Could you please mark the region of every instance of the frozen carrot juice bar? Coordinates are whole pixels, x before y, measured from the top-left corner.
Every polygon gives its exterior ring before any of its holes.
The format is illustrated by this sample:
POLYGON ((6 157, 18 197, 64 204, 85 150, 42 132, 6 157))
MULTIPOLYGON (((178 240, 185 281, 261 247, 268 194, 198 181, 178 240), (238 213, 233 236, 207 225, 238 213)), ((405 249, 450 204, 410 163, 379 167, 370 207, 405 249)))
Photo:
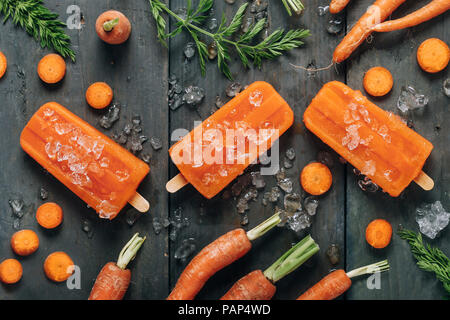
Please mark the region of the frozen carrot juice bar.
POLYGON ((133 196, 138 186, 149 171, 148 165, 62 106, 54 102, 50 102, 45 104, 35 113, 21 133, 20 142, 23 149, 42 166, 96 211, 101 218, 113 219, 133 196))
POLYGON ((371 102, 358 91, 353 90, 344 84, 336 81, 332 81, 324 85, 307 109, 304 114, 304 122, 307 128, 370 179, 393 197, 398 196, 412 181, 418 177, 426 160, 433 149, 433 145, 427 140, 412 130, 397 116, 381 109, 371 102))
POLYGON ((274 142, 292 125, 294 117, 293 112, 287 103, 276 91, 271 85, 265 82, 259 81, 253 83, 195 128, 181 140, 172 146, 169 151, 171 158, 180 171, 182 176, 198 190, 205 198, 212 198, 217 194, 239 175, 253 162, 271 147, 274 142))

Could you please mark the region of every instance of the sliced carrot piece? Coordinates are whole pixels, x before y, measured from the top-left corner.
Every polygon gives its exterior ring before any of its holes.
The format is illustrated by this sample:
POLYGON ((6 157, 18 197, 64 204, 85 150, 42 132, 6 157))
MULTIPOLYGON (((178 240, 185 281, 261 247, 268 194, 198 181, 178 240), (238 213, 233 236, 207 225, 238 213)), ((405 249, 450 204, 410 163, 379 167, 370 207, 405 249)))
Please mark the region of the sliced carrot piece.
POLYGON ((56 282, 61 282, 67 280, 73 272, 73 268, 71 271, 70 269, 74 264, 72 260, 65 252, 59 251, 60 252, 55 252, 49 255, 46 259, 44 263, 44 271, 47 277, 52 280, 56 282))
POLYGON ((86 94, 86 99, 88 104, 92 107, 96 109, 102 109, 108 106, 111 102, 113 98, 113 91, 107 83, 103 82, 97 82, 88 87, 86 94))
POLYGON ((7 67, 7 59, 5 55, 0 51, 0 80, 3 77, 6 71, 7 67))
POLYGON ((392 228, 391 224, 387 221, 383 219, 376 219, 369 223, 366 229, 366 241, 373 247, 379 249, 384 248, 390 243, 392 235, 392 228))
POLYGON ((65 75, 66 69, 66 64, 64 60, 60 55, 56 54, 48 54, 42 58, 38 64, 37 71, 39 76, 41 80, 49 84, 54 84, 62 80, 65 75))
POLYGON ((373 96, 383 96, 390 92, 393 86, 393 79, 392 75, 389 70, 383 67, 377 66, 379 67, 374 67, 368 70, 365 75, 363 81, 363 86, 367 93, 373 96))
POLYGON ((417 51, 417 60, 421 68, 425 71, 431 73, 436 73, 446 68, 450 60, 450 50, 446 43, 441 40, 437 38, 431 38, 424 41, 419 47, 417 51))
POLYGON ((10 284, 17 283, 22 277, 23 271, 22 266, 18 260, 14 259, 5 259, 0 265, 0 279, 3 283, 10 284))
POLYGON ((37 222, 44 228, 48 229, 52 229, 58 227, 61 223, 63 219, 63 213, 62 208, 57 204, 52 202, 48 202, 43 204, 37 209, 36 216, 37 222))
POLYGON ((21 256, 25 256, 29 255, 33 253, 38 249, 39 245, 39 238, 37 234, 32 230, 24 229, 26 230, 21 230, 13 234, 11 238, 11 247, 15 253, 21 256))
POLYGON ((315 195, 319 195, 323 194, 329 190, 332 184, 332 176, 331 172, 328 167, 321 163, 317 162, 312 162, 303 168, 300 177, 300 181, 302 186, 304 190, 310 194, 315 195))

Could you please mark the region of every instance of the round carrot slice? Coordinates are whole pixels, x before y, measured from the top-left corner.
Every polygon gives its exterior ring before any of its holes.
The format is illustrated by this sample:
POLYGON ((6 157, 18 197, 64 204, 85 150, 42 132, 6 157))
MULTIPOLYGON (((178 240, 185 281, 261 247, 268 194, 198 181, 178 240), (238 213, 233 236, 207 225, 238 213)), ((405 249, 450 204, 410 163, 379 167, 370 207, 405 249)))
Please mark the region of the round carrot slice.
POLYGON ((72 260, 65 252, 59 251, 60 252, 55 252, 49 255, 46 259, 44 263, 44 271, 47 277, 51 280, 57 282, 61 282, 67 280, 73 272, 73 268, 70 268, 75 265, 72 260))
POLYGON ((37 209, 36 216, 37 221, 42 227, 47 229, 51 229, 55 228, 60 225, 63 219, 63 212, 61 208, 58 204, 52 202, 48 202, 43 204, 37 209))
POLYGON ((38 64, 37 71, 39 76, 41 80, 49 84, 54 84, 62 80, 65 75, 66 69, 66 64, 64 60, 60 55, 56 54, 48 54, 42 58, 38 64))
POLYGON ((368 70, 365 75, 363 81, 363 85, 367 93, 373 96, 383 96, 390 92, 393 86, 393 79, 392 75, 389 70, 383 67, 377 66, 379 67, 374 67, 368 70))
POLYGON ((21 256, 25 256, 29 255, 33 253, 38 249, 39 245, 39 238, 37 234, 32 230, 21 230, 13 234, 11 238, 11 247, 15 253, 21 256))
POLYGON ((304 190, 310 194, 315 195, 319 195, 323 194, 329 190, 331 186, 332 182, 332 176, 331 172, 328 167, 321 163, 317 162, 312 162, 303 168, 300 177, 300 181, 302 186, 304 190))
POLYGON ((431 38, 424 41, 419 47, 417 51, 417 60, 421 68, 425 71, 431 73, 436 73, 446 68, 450 60, 450 50, 446 43, 441 40, 437 38, 431 38))
POLYGON ((387 221, 383 219, 376 219, 369 223, 366 229, 366 241, 373 247, 379 249, 384 248, 390 243, 392 235, 392 228, 391 224, 387 221))
POLYGON ((109 85, 104 82, 97 82, 88 87, 86 94, 86 99, 88 104, 92 107, 96 109, 102 109, 108 106, 111 102, 113 98, 113 91, 109 85))
POLYGON ((0 51, 0 80, 3 77, 6 71, 7 67, 7 59, 5 55, 0 51))
POLYGON ((0 265, 0 281, 7 284, 11 284, 16 283, 22 278, 23 270, 22 266, 18 260, 14 259, 5 259, 0 265))

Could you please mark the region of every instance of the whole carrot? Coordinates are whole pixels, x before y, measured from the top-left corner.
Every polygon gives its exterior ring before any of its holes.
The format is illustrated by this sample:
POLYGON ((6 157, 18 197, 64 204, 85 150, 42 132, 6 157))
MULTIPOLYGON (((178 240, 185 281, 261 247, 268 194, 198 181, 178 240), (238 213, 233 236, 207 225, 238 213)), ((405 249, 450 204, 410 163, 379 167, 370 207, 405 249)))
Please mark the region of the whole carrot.
POLYGON ((131 278, 131 271, 127 267, 130 261, 134 259, 136 255, 146 238, 147 237, 139 237, 139 233, 136 233, 120 252, 117 262, 108 262, 101 270, 97 277, 88 299, 89 300, 122 300, 129 286, 131 278))
POLYGON ((334 14, 338 13, 344 9, 350 1, 351 0, 332 0, 329 6, 329 9, 330 13, 334 14))
POLYGON ((418 25, 431 19, 445 12, 450 9, 450 0, 434 0, 420 9, 402 18, 397 19, 384 22, 377 25, 373 27, 373 30, 379 32, 387 32, 412 27, 418 25))
POLYGON ((349 289, 352 283, 351 278, 362 275, 385 271, 389 270, 389 265, 387 260, 385 260, 380 262, 359 268, 351 271, 347 273, 341 269, 332 272, 320 280, 320 281, 297 298, 297 300, 332 300, 338 297, 349 289))
POLYGON ((365 14, 361 17, 350 31, 336 48, 333 55, 333 62, 340 63, 349 57, 359 45, 361 45, 365 40, 373 31, 374 26, 386 20, 391 14, 391 13, 407 0, 376 0, 373 5, 368 8, 365 14))
POLYGON ((319 251, 319 247, 313 239, 308 235, 284 254, 267 269, 264 273, 260 270, 253 271, 236 282, 230 289, 220 300, 268 300, 272 298, 276 290, 275 283, 287 275, 295 270, 312 256, 319 251))
POLYGON ((278 213, 277 213, 253 229, 247 232, 240 228, 231 231, 220 237, 201 250, 191 261, 186 267, 180 276, 174 288, 166 300, 192 300, 202 288, 208 279, 217 272, 243 256, 251 249, 251 241, 261 236, 282 221, 278 213))

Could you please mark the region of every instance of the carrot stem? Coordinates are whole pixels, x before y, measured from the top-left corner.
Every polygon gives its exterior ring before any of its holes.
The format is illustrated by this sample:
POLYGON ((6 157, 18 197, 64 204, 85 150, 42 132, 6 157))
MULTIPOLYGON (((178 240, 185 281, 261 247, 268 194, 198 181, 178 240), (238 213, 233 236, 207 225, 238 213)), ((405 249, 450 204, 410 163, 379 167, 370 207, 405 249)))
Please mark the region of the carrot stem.
POLYGON ((115 26, 119 23, 119 18, 116 18, 105 22, 103 25, 103 29, 107 32, 108 32, 112 31, 115 26))
POLYGON ((250 241, 254 240, 260 237, 277 225, 281 222, 281 219, 279 213, 275 213, 275 214, 254 228, 247 232, 247 236, 250 241))
POLYGON ((265 277, 270 280, 274 283, 281 279, 296 269, 305 262, 312 256, 319 251, 319 247, 309 234, 289 250, 282 256, 264 272, 265 277))
POLYGON ((282 0, 282 2, 285 7, 287 11, 290 16, 292 15, 291 11, 291 7, 292 9, 296 14, 300 14, 303 11, 304 7, 304 6, 300 0, 282 0))
POLYGON ((135 257, 138 251, 142 245, 146 238, 147 237, 139 237, 139 233, 136 233, 130 240, 123 248, 120 253, 116 264, 121 269, 125 270, 130 261, 132 261, 135 257))
POLYGON ((373 264, 358 268, 346 273, 349 278, 351 278, 367 274, 372 274, 380 272, 388 271, 390 267, 388 261, 389 260, 384 260, 373 264))

